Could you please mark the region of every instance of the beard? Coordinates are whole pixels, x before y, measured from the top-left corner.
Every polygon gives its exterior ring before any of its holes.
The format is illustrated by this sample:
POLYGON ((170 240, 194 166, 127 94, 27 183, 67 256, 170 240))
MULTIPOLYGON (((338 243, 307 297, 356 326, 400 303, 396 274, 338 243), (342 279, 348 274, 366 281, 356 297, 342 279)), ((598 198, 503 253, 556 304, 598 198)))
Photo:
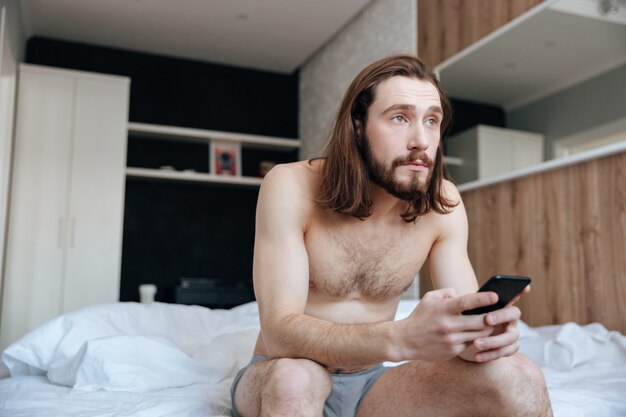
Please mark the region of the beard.
POLYGON ((387 166, 382 162, 376 159, 370 147, 367 137, 363 137, 363 157, 370 179, 373 183, 387 191, 391 195, 399 199, 410 202, 426 198, 428 194, 428 189, 432 179, 433 160, 423 151, 413 151, 408 156, 396 158, 391 164, 391 166, 387 166), (395 172, 398 167, 418 159, 425 164, 428 169, 428 173, 425 180, 421 180, 420 176, 415 173, 411 176, 409 181, 404 183, 397 180, 395 176, 395 172))

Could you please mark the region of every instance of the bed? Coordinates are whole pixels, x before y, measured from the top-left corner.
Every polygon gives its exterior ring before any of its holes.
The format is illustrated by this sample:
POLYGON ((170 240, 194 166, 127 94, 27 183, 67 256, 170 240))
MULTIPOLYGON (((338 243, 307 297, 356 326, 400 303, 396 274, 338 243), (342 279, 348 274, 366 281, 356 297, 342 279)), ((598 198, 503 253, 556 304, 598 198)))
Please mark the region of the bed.
MULTIPOLYGON (((235 372, 249 361, 259 326, 257 304, 250 303, 227 310, 213 310, 201 307, 159 303, 115 303, 94 306, 61 316, 41 326, 10 346, 3 352, 2 359, 12 376, 0 379, 0 416, 8 417, 66 416, 70 417, 109 416, 230 416, 229 388, 235 372)), ((608 330, 598 323, 582 326, 573 323, 533 328, 520 322, 522 352, 534 359, 544 370, 555 417, 591 417, 626 416, 626 336, 608 330)), ((402 300, 396 318, 406 317, 415 306, 417 301, 402 300)))

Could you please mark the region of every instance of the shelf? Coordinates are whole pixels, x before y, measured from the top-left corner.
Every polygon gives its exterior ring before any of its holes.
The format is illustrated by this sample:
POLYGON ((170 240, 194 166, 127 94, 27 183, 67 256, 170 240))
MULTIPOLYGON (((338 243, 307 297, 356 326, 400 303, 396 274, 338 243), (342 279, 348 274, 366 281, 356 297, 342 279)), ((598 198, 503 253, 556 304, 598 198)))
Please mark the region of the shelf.
POLYGON ((127 167, 126 172, 127 177, 134 177, 183 182, 198 182, 235 185, 250 186, 260 186, 263 178, 238 176, 226 176, 203 173, 165 170, 127 167))
POLYGON ((444 160, 445 164, 450 166, 452 165, 456 166, 460 166, 463 165, 463 159, 459 157, 448 156, 444 156, 444 160))
POLYGON ((543 162, 539 164, 517 170, 498 176, 466 183, 458 185, 459 192, 465 192, 503 182, 516 179, 573 165, 603 158, 613 155, 626 152, 626 139, 624 141, 613 143, 600 147, 592 149, 575 154, 543 162))
POLYGON ((128 125, 128 133, 138 135, 148 135, 152 137, 175 139, 182 139, 209 143, 213 140, 240 143, 246 147, 250 147, 291 150, 301 148, 301 141, 297 139, 281 138, 265 136, 199 129, 169 126, 129 122, 128 125))
POLYGON ((621 7, 616 15, 600 15, 596 2, 585 0, 571 0, 565 1, 547 0, 437 66, 435 70, 446 93, 453 98, 496 105, 510 111, 571 87, 622 65, 626 62, 626 7, 621 7))
MULTIPOLYGON (((295 150, 301 148, 301 141, 297 139, 282 138, 256 135, 170 126, 130 122, 128 122, 128 135, 143 135, 152 138, 158 138, 189 141, 209 144, 213 141, 228 142, 240 144, 242 148, 256 148, 287 151, 295 150)), ((207 173, 131 167, 127 167, 126 172, 127 177, 146 178, 151 179, 182 182, 199 182, 221 184, 249 186, 259 186, 263 179, 258 177, 217 175, 207 173)))

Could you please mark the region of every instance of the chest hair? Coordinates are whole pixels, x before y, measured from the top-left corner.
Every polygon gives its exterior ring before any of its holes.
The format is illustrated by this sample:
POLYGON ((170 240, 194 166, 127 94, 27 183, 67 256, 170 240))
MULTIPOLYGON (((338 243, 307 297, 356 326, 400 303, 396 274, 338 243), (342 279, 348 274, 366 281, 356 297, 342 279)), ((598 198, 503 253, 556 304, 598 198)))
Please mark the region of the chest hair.
POLYGON ((399 295, 407 289, 416 275, 424 259, 419 253, 414 241, 407 235, 393 236, 377 234, 361 235, 356 235, 340 230, 335 230, 328 235, 322 250, 310 262, 311 279, 318 290, 335 297, 346 297, 352 295, 364 296, 372 299, 379 300, 399 295))

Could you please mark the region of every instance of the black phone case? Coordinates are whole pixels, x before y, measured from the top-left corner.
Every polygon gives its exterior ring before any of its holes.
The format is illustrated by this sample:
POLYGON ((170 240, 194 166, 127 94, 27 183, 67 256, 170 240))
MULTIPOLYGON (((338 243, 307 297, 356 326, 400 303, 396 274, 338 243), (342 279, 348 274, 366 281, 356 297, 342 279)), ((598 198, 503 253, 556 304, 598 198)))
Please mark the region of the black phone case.
POLYGON ((490 278, 478 291, 483 292, 493 291, 497 294, 499 299, 497 303, 492 305, 477 308, 470 310, 463 311, 462 314, 467 315, 484 314, 504 307, 527 286, 531 283, 531 279, 529 277, 517 276, 508 276, 498 275, 490 278))

